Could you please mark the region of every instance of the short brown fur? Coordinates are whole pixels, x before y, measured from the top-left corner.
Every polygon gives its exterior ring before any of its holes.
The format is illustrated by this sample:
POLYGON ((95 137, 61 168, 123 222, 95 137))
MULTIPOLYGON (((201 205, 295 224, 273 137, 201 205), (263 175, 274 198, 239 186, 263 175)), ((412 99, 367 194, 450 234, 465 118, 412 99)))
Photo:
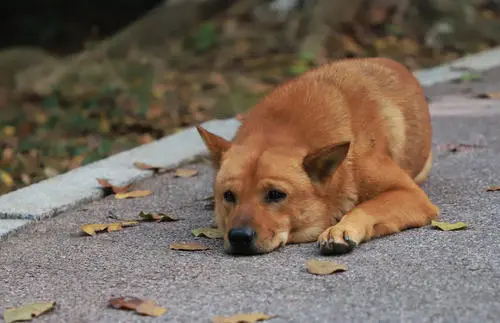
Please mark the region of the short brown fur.
POLYGON ((427 103, 417 79, 401 64, 385 58, 339 60, 317 68, 279 86, 245 115, 241 126, 231 143, 199 127, 200 134, 211 153, 217 173, 214 182, 216 219, 219 228, 225 232, 225 250, 232 251, 226 235, 234 227, 250 227, 256 232, 255 253, 269 252, 284 244, 318 241, 321 251, 326 254, 347 252, 360 243, 374 238, 425 225, 438 217, 439 210, 418 185, 426 179, 431 167, 431 125, 427 103), (265 196, 272 188, 286 193, 286 198, 275 203, 265 203, 265 196), (232 191, 237 200, 233 203, 223 199, 226 191, 232 191))

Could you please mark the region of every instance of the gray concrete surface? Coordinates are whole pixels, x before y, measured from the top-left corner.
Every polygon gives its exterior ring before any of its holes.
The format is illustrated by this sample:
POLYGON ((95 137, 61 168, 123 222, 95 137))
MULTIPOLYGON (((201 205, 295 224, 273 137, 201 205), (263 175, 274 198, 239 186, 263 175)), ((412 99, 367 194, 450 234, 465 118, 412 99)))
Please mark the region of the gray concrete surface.
MULTIPOLYGON (((185 131, 116 155, 111 157, 41 182, 11 193, 0 196, 0 219, 20 219, 37 220, 50 217, 84 203, 102 198, 100 192, 94 181, 94 177, 105 177, 117 184, 147 178, 152 173, 136 170, 129 162, 134 159, 141 158, 146 162, 167 166, 173 166, 206 152, 194 128, 185 131)), ((486 72, 500 65, 500 47, 480 53, 464 57, 448 64, 425 70, 416 71, 415 75, 425 87, 438 83, 460 78, 469 69, 486 72)), ((232 137, 238 125, 237 121, 232 119, 207 122, 205 126, 210 130, 215 130, 224 137, 232 137)), ((19 221, 17 226, 12 227, 9 221, 0 221, 0 237, 22 225, 19 221)))
MULTIPOLYGON (((439 111, 450 109, 445 100, 436 99, 432 105, 434 133, 433 145, 436 157, 430 180, 423 186, 431 198, 441 209, 443 221, 467 221, 471 226, 465 231, 444 232, 425 227, 378 239, 362 245, 351 254, 333 257, 335 261, 348 265, 348 271, 330 276, 317 276, 307 273, 304 264, 309 258, 330 259, 319 256, 314 244, 291 245, 267 255, 248 257, 232 257, 222 253, 222 241, 191 237, 190 230, 212 224, 211 213, 199 199, 211 195, 211 168, 205 164, 192 165, 200 171, 199 176, 191 178, 174 178, 170 173, 142 181, 138 187, 153 189, 154 195, 142 199, 120 200, 108 197, 65 212, 58 216, 28 225, 0 243, 0 307, 15 306, 34 301, 58 301, 56 310, 39 318, 35 322, 209 322, 212 316, 258 311, 279 316, 270 322, 497 322, 500 315, 500 192, 485 192, 489 185, 500 184, 500 114, 476 115, 474 101, 467 101, 472 114, 439 115, 439 111), (86 223, 113 221, 107 217, 112 213, 124 219, 136 217, 139 212, 151 210, 167 212, 182 218, 179 222, 159 223, 146 223, 117 232, 90 237, 77 235, 79 226, 86 223), (121 294, 152 298, 170 310, 163 317, 154 319, 142 317, 132 313, 107 308, 107 299, 121 294), (197 241, 210 246, 212 250, 191 253, 168 250, 170 242, 197 241), (486 148, 454 153, 445 150, 445 144, 486 144, 486 148)), ((488 101, 493 111, 500 111, 500 101, 488 101)))

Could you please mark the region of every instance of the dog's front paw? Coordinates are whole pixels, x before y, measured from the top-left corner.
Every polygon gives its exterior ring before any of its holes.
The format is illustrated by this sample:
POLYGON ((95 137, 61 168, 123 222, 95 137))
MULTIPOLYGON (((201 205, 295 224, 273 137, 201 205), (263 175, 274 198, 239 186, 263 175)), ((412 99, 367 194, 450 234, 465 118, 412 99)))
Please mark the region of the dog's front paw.
POLYGON ((354 233, 350 234, 350 230, 344 225, 339 223, 337 225, 330 227, 321 234, 318 239, 317 245, 320 249, 320 253, 324 255, 341 254, 347 253, 353 250, 358 244, 357 240, 354 233))

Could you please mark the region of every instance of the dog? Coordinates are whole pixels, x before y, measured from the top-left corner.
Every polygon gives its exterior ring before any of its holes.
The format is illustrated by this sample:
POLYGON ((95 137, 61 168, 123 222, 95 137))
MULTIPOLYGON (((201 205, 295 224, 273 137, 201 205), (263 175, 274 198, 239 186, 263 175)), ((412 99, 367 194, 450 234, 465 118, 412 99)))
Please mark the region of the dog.
POLYGON ((240 118, 241 124, 231 142, 197 125, 197 129, 210 154, 215 173, 213 185, 215 202, 215 215, 217 226, 224 234, 224 249, 226 253, 247 255, 267 253, 287 244, 316 242, 321 255, 346 254, 360 244, 375 238, 426 225, 438 217, 439 211, 419 185, 427 179, 432 163, 431 140, 432 132, 428 105, 419 82, 404 65, 387 58, 351 58, 331 62, 315 68, 278 86, 240 118))

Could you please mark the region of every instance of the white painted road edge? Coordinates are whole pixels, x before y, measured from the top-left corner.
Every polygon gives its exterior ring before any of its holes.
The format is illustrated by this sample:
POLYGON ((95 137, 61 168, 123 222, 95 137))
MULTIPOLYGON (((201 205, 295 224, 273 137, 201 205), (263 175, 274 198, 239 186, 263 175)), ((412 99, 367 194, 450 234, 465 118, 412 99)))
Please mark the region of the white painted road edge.
MULTIPOLYGON (((102 193, 96 182, 96 178, 105 178, 116 185, 147 178, 153 176, 152 172, 139 170, 133 166, 133 162, 139 161, 154 165, 172 167, 206 154, 207 152, 195 128, 191 128, 161 139, 112 156, 7 194, 0 196, 0 237, 5 235, 32 221, 47 218, 83 203, 96 200, 102 197, 102 193)), ((500 46, 491 50, 477 54, 466 56, 453 62, 429 69, 415 71, 414 73, 424 87, 460 78, 468 70, 483 71, 500 66, 500 46)), ((231 139, 239 126, 239 122, 233 118, 224 120, 215 120, 204 123, 203 126, 223 137, 231 139)))

